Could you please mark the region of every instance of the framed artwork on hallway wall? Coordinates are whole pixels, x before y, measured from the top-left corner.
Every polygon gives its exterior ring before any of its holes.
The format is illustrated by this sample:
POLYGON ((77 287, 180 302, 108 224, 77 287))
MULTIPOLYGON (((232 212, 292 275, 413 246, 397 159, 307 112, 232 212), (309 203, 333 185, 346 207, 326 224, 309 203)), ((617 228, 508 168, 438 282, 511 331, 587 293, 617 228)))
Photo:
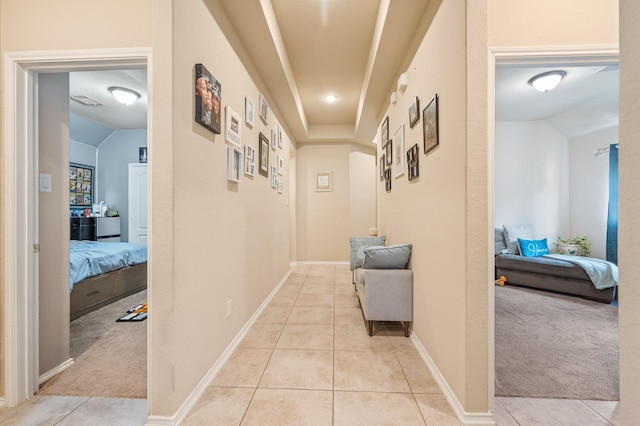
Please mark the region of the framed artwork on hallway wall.
POLYGON ((412 128, 416 125, 419 120, 419 98, 416 96, 409 109, 409 117, 410 127, 412 128))
POLYGON ((254 106, 253 102, 249 97, 245 97, 245 122, 247 126, 253 128, 254 124, 254 106))
POLYGON ((380 158, 379 163, 379 176, 381 181, 385 180, 384 179, 384 173, 386 165, 385 154, 383 153, 380 158))
POLYGON ((388 192, 392 191, 391 190, 391 168, 386 168, 385 171, 384 176, 385 174, 385 190, 388 192))
POLYGON ((266 124, 268 123, 269 107, 266 100, 262 94, 260 94, 259 97, 259 115, 262 121, 266 124))
POLYGON ((268 177, 269 171, 269 142, 267 138, 261 133, 259 135, 259 174, 263 176, 268 177))
POLYGON ((203 64, 195 64, 195 121, 214 133, 214 134, 221 134, 221 83, 213 77, 213 76, 203 64))
POLYGON ((236 147, 228 146, 227 149, 228 154, 227 169, 227 180, 235 182, 241 182, 242 177, 243 163, 243 155, 241 150, 236 147))
POLYGON ((394 178, 397 178, 405 173, 405 166, 404 127, 402 123, 394 133, 393 140, 393 151, 394 149, 393 158, 394 178))
POLYGON ((245 144, 244 151, 244 161, 245 165, 244 174, 251 176, 255 176, 255 149, 251 146, 249 144, 245 144))
POLYGON ((314 181, 315 192, 332 192, 332 175, 331 171, 316 171, 315 174, 315 183, 314 181))
POLYGON ((419 149, 418 144, 414 144, 406 153, 407 158, 408 178, 409 181, 413 180, 419 176, 419 149))
POLYGON ((381 139, 381 148, 385 148, 389 141, 389 119, 387 115, 384 120, 381 126, 381 135, 380 133, 381 139))
POLYGON ((230 105, 226 105, 226 117, 225 140, 239 148, 241 148, 241 132, 242 128, 240 115, 233 110, 230 105))
POLYGON ((424 109, 422 114, 423 126, 423 131, 424 153, 426 154, 436 148, 439 144, 438 114, 438 95, 436 94, 424 109))

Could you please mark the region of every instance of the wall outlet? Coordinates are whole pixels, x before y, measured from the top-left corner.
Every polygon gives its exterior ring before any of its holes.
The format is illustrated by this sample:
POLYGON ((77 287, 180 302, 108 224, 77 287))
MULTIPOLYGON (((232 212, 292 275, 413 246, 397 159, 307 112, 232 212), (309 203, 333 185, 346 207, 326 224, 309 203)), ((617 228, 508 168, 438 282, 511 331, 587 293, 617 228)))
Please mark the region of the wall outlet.
POLYGON ((230 318, 232 314, 232 300, 228 300, 227 303, 227 310, 226 314, 227 318, 230 318))

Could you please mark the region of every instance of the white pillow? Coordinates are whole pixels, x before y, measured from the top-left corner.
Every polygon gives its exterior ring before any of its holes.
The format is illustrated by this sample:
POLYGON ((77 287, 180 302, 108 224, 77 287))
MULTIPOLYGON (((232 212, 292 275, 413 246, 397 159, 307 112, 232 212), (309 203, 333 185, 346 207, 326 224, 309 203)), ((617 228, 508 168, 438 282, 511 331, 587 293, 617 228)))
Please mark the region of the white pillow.
POLYGON ((503 225, 504 231, 504 235, 507 248, 509 254, 520 254, 518 242, 518 238, 526 240, 530 240, 534 239, 533 234, 533 229, 531 225, 503 225))

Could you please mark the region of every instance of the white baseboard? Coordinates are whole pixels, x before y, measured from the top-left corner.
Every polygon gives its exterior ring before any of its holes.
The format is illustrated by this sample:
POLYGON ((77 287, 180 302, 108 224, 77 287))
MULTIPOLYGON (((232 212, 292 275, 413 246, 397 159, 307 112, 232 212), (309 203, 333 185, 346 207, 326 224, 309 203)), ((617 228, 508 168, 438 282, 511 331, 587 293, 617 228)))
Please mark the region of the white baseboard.
POLYGON ((348 265, 351 263, 348 261, 295 261, 297 262, 292 262, 290 263, 294 265, 296 264, 301 265, 299 264, 320 265, 328 265, 332 264, 343 265, 348 265))
POLYGON ((180 424, 184 420, 226 362, 245 336, 251 327, 289 276, 291 272, 289 270, 239 332, 233 340, 187 398, 173 416, 150 416, 147 418, 146 425, 151 426, 171 426, 180 424))
POLYGON ((0 408, 4 407, 5 401, 5 397, 3 396, 1 397, 0 398, 0 408))
POLYGON ((423 345, 414 332, 412 333, 411 338, 431 373, 462 425, 469 426, 495 426, 496 424, 491 413, 487 412, 471 413, 465 412, 460 402, 444 377, 441 373, 423 345))
POLYGON ((73 358, 69 358, 69 359, 54 368, 43 374, 39 378, 39 383, 40 385, 55 376, 61 373, 68 368, 74 364, 73 358))

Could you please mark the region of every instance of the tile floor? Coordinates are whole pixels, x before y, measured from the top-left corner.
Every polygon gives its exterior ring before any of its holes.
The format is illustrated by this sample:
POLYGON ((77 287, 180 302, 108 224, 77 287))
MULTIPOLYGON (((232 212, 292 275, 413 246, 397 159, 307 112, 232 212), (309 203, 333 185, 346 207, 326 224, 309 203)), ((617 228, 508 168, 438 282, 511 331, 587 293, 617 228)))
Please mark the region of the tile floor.
MULTIPOLYGON (((400 323, 376 323, 374 337, 367 335, 347 265, 298 265, 261 315, 185 420, 183 425, 430 425, 443 426, 460 424, 410 339, 405 338, 400 323)), ((0 425, 144 425, 146 418, 146 400, 42 396, 12 409, 0 408, 0 425)), ((617 425, 618 402, 532 399, 524 398, 496 398, 494 416, 498 425, 617 425)))

